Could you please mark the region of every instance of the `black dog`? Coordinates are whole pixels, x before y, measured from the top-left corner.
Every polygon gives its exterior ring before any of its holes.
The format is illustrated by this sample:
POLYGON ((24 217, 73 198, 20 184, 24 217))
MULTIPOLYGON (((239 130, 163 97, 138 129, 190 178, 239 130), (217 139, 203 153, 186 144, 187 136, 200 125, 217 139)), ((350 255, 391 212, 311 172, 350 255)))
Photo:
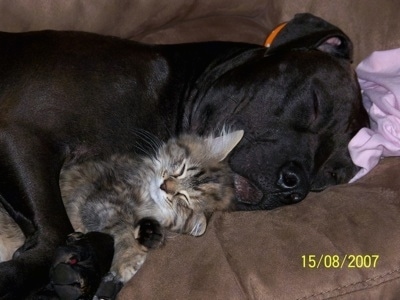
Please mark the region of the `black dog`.
POLYGON ((61 32, 0 33, 0 199, 8 211, 21 227, 26 237, 26 242, 17 252, 13 260, 0 264, 0 298, 5 299, 17 299, 47 281, 52 254, 68 234, 73 231, 62 204, 58 183, 59 172, 63 163, 108 155, 115 152, 137 152, 139 143, 144 145, 141 132, 146 131, 163 139, 180 132, 206 133, 227 125, 245 130, 245 137, 230 157, 230 164, 236 174, 237 209, 268 209, 302 200, 310 190, 319 191, 329 185, 345 182, 356 172, 347 152, 347 145, 352 136, 368 122, 362 106, 358 84, 350 64, 353 46, 347 36, 337 28, 314 16, 302 14, 290 21, 278 36, 269 49, 256 45, 222 42, 174 45, 143 45, 131 41, 85 33, 61 32))

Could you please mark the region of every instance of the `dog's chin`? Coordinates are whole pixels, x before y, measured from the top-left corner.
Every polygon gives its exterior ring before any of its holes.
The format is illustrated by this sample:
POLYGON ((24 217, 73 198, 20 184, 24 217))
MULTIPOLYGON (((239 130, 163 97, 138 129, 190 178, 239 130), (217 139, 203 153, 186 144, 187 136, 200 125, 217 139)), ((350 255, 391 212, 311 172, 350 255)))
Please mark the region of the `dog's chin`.
POLYGON ((263 197, 262 191, 255 186, 251 181, 240 175, 235 173, 234 176, 235 196, 236 202, 236 209, 241 210, 248 210, 256 209, 262 201, 263 197), (242 209, 246 207, 248 209, 242 209))
POLYGON ((238 211, 245 211, 264 210, 270 210, 287 205, 289 204, 282 202, 281 198, 276 196, 277 195, 266 195, 262 197, 262 199, 257 203, 241 202, 240 200, 236 199, 235 206, 235 210, 238 211))
POLYGON ((235 210, 270 210, 281 206, 293 204, 297 203, 301 201, 306 197, 306 193, 297 193, 281 191, 268 193, 263 194, 263 191, 256 187, 251 181, 240 175, 236 174, 234 175, 235 195, 235 210))

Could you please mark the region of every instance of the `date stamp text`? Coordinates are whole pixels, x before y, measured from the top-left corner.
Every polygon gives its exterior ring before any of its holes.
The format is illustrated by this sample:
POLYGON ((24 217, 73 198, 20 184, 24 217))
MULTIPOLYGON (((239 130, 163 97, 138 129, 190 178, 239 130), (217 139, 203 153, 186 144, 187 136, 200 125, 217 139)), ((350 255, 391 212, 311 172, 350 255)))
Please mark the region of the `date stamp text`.
POLYGON ((376 268, 378 264, 379 259, 379 255, 375 254, 370 254, 356 255, 352 254, 338 255, 333 255, 323 254, 319 255, 310 254, 306 255, 302 255, 302 267, 305 268, 315 269, 322 268, 328 269, 355 268, 376 268))

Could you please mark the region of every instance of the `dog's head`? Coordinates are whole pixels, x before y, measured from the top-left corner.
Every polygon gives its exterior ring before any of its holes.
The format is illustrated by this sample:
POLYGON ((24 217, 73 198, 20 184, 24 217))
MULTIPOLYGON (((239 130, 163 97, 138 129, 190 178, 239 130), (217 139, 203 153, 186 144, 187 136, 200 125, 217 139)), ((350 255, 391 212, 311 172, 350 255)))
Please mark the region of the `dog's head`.
POLYGON ((361 103, 361 96, 355 73, 351 67, 352 44, 348 37, 339 29, 323 20, 309 14, 299 14, 287 24, 268 49, 257 48, 247 51, 244 62, 237 63, 241 58, 236 58, 232 66, 210 83, 192 120, 192 128, 202 132, 211 130, 221 124, 227 123, 245 132, 244 138, 231 155, 230 164, 236 175, 235 180, 239 209, 269 209, 286 204, 296 203, 305 198, 309 191, 320 191, 330 185, 347 182, 356 172, 356 167, 352 164, 347 148, 348 142, 359 129, 367 125, 368 119, 361 103))

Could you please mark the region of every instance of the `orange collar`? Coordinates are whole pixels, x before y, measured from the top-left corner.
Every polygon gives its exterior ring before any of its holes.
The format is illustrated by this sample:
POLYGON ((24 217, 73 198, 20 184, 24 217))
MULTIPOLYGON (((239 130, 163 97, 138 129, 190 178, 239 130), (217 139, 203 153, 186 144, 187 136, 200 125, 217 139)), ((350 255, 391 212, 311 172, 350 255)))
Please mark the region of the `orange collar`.
POLYGON ((272 43, 280 32, 286 26, 287 22, 284 22, 275 27, 267 37, 264 43, 264 46, 268 48, 270 47, 272 43))

